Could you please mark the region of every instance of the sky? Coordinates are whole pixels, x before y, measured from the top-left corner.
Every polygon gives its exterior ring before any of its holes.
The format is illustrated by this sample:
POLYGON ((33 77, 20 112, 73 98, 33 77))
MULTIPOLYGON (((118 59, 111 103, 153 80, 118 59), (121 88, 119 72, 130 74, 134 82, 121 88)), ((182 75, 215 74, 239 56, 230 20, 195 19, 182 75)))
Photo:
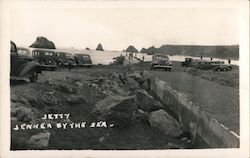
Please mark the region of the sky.
POLYGON ((237 9, 229 8, 206 8, 201 8, 16 8, 10 10, 10 38, 20 46, 29 46, 35 41, 37 36, 43 36, 54 42, 57 48, 66 47, 72 47, 82 49, 86 48, 95 49, 100 42, 105 50, 121 50, 126 49, 129 45, 133 45, 139 50, 143 47, 147 48, 152 46, 159 47, 164 44, 206 45, 230 45, 239 44, 239 28, 238 24, 239 16, 237 9))

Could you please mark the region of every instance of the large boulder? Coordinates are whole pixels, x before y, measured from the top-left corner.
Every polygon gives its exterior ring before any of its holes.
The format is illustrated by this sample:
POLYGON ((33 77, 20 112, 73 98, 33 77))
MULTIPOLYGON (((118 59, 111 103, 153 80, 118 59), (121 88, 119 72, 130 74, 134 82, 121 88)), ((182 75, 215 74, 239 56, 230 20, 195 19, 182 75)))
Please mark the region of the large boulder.
POLYGON ((155 111, 149 114, 149 121, 151 126, 158 129, 159 130, 165 135, 176 137, 178 137, 182 132, 180 125, 176 120, 165 111, 161 109, 162 110, 155 111))
POLYGON ((34 149, 42 149, 48 147, 50 136, 51 134, 47 131, 43 131, 45 132, 41 132, 35 135, 32 135, 28 142, 29 146, 34 149))
POLYGON ((48 40, 47 38, 40 36, 41 37, 37 37, 36 41, 32 43, 30 47, 35 48, 39 48, 52 49, 56 49, 56 48, 53 42, 48 40))
POLYGON ((130 96, 126 97, 120 96, 109 96, 102 100, 97 103, 94 108, 93 112, 98 114, 99 115, 99 119, 104 119, 109 122, 111 122, 115 125, 113 126, 125 127, 131 123, 134 119, 134 115, 137 110, 137 107, 135 103, 135 96, 130 96))
POLYGON ((14 119, 20 122, 29 123, 35 118, 34 113, 31 108, 29 108, 19 105, 14 104, 16 103, 11 102, 12 107, 11 110, 11 116, 17 119, 14 119))
POLYGON ((71 106, 76 105, 80 105, 78 104, 85 103, 86 105, 87 102, 84 98, 78 95, 71 94, 66 100, 71 106))
POLYGON ((100 51, 104 51, 104 50, 101 44, 99 43, 96 49, 96 50, 100 51))
POLYGON ((136 91, 137 104, 139 108, 145 111, 150 112, 158 110, 163 108, 162 104, 158 101, 155 100, 154 97, 149 94, 148 93, 146 90, 142 89, 136 91))
POLYGON ((124 51, 129 52, 138 52, 138 50, 133 46, 131 45, 124 51))

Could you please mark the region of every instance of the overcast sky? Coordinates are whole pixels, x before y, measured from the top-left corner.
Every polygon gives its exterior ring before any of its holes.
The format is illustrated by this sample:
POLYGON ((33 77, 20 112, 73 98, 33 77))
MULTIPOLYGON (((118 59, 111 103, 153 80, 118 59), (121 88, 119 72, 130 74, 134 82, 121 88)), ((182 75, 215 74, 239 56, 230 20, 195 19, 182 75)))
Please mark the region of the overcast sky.
POLYGON ((45 8, 38 8, 34 9, 28 8, 11 9, 10 16, 10 34, 11 40, 15 41, 18 45, 24 45, 29 46, 35 41, 37 36, 44 36, 55 43, 56 47, 65 47, 84 48, 88 47, 92 49, 96 48, 98 43, 102 44, 104 49, 111 50, 119 50, 126 49, 129 45, 133 45, 139 50, 143 47, 149 47, 153 45, 158 47, 164 44, 181 44, 204 45, 230 45, 239 43, 238 13, 238 9, 212 8, 166 8, 104 8, 100 9, 94 8, 45 8))

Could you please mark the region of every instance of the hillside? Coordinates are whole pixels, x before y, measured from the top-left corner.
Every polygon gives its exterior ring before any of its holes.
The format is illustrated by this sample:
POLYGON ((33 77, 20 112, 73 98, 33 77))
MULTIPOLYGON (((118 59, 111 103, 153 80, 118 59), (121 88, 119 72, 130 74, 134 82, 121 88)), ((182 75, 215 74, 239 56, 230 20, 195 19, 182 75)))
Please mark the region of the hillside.
POLYGON ((221 46, 203 46, 185 45, 162 45, 161 47, 157 48, 156 48, 153 46, 149 48, 145 49, 144 47, 141 51, 143 53, 151 54, 158 53, 162 53, 170 55, 179 55, 198 56, 209 57, 224 58, 239 59, 239 45, 221 46))

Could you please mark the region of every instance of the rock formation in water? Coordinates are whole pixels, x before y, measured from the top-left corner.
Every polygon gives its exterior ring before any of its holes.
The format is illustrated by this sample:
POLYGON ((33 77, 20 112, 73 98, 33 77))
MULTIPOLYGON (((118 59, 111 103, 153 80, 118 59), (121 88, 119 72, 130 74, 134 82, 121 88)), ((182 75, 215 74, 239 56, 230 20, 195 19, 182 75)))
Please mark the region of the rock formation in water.
POLYGON ((101 44, 99 43, 96 49, 96 50, 100 51, 104 51, 104 50, 101 44))

